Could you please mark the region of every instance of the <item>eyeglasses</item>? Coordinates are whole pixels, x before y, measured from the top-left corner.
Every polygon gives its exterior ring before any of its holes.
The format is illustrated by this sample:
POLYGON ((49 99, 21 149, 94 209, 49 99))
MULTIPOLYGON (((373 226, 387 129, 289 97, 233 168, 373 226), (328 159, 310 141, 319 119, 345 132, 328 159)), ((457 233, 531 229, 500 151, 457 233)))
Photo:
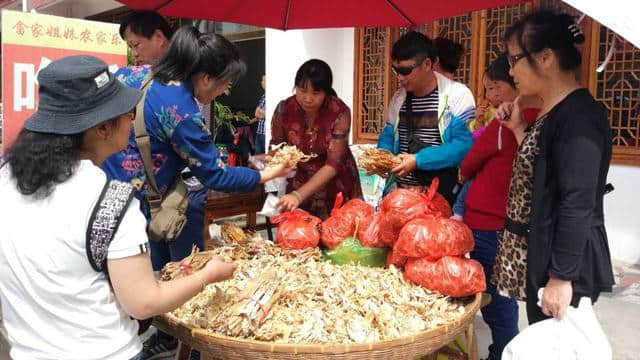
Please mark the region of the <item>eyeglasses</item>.
POLYGON ((410 75, 414 69, 420 66, 425 60, 425 58, 415 62, 415 65, 398 67, 392 65, 392 69, 393 73, 397 76, 399 75, 406 76, 410 75))
POLYGON ((132 121, 135 120, 136 114, 136 110, 138 109, 134 108, 131 111, 123 115, 130 117, 130 118, 132 121))
POLYGON ((518 61, 528 56, 528 54, 523 52, 515 55, 509 55, 508 57, 508 61, 510 68, 513 68, 518 61))

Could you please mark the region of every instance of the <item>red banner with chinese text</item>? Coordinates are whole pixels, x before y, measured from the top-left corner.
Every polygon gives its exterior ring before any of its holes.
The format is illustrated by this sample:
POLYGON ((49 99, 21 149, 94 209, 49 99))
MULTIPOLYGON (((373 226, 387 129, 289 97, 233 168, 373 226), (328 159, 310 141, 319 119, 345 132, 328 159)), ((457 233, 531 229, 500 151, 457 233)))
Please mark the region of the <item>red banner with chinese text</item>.
POLYGON ((2 97, 3 123, 2 140, 3 152, 9 147, 28 117, 35 112, 38 100, 37 91, 37 73, 50 62, 65 56, 81 54, 93 55, 105 61, 114 72, 117 67, 126 65, 126 45, 119 36, 117 24, 104 23, 39 14, 34 14, 2 10, 2 97))

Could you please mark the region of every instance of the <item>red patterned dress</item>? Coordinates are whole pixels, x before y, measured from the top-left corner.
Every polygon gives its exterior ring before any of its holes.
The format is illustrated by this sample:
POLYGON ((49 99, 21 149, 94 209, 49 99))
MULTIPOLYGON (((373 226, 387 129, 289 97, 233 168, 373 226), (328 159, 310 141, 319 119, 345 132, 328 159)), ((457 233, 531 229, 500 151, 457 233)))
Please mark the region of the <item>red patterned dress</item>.
POLYGON ((317 157, 305 163, 299 163, 294 177, 288 180, 287 192, 299 189, 321 168, 325 165, 333 167, 337 173, 328 183, 306 199, 299 207, 323 219, 329 216, 336 195, 341 191, 346 201, 355 198, 362 198, 362 194, 357 166, 348 144, 351 121, 349 108, 337 97, 328 95, 311 129, 305 113, 296 100, 295 96, 291 96, 278 104, 272 119, 272 133, 271 144, 278 144, 284 142, 290 145, 294 145, 305 154, 316 153, 317 157))

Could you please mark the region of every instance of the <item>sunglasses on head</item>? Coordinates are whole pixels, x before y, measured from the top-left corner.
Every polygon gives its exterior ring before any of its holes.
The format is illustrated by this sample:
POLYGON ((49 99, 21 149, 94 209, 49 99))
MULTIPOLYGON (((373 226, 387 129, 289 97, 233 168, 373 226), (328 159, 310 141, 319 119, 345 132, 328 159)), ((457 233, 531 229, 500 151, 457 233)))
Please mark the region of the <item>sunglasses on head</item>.
POLYGON ((422 60, 416 61, 415 65, 407 66, 401 66, 397 67, 392 65, 392 70, 396 76, 397 75, 407 76, 412 73, 413 70, 421 65, 425 60, 425 58, 420 59, 422 60))

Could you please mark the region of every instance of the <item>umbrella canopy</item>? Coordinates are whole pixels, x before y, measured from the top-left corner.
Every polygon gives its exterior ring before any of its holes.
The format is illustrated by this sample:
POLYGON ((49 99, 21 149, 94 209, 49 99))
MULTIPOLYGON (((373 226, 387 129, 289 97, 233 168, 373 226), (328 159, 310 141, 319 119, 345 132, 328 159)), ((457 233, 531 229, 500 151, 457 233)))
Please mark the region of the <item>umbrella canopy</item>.
POLYGON ((213 2, 209 0, 118 0, 122 3, 134 9, 156 10, 167 16, 230 22, 285 30, 294 29, 378 26, 402 26, 409 27, 421 25, 432 21, 473 11, 498 6, 520 3, 524 0, 474 0, 470 1, 456 0, 226 0, 213 2))
POLYGON ((609 28, 623 37, 637 47, 640 47, 640 22, 638 21, 637 2, 629 0, 610 0, 606 1, 598 0, 563 0, 563 1, 589 16, 609 28))

